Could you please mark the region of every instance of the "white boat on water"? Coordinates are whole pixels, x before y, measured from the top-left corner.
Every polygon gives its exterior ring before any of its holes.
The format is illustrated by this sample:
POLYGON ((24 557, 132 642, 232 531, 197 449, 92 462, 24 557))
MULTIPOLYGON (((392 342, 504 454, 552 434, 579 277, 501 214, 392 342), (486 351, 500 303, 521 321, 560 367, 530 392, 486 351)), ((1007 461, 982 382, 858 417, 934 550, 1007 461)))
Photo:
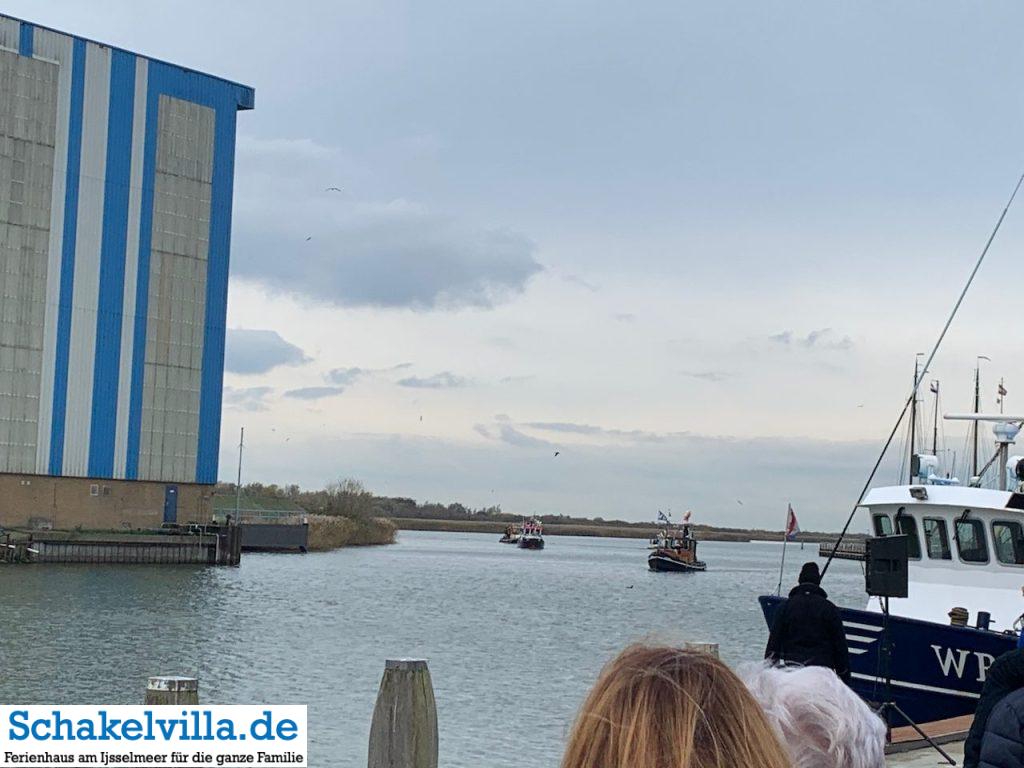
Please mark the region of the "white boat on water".
MULTIPOLYGON (((875 488, 867 493, 858 508, 873 537, 904 535, 907 541, 909 590, 906 598, 889 598, 889 673, 892 687, 886 691, 885 616, 879 598, 869 598, 863 608, 842 608, 855 690, 872 703, 891 699, 915 721, 931 721, 973 713, 989 668, 997 656, 1016 647, 1024 610, 1024 456, 1009 453, 1024 422, 1024 416, 971 414, 945 417, 973 421, 973 441, 977 448, 979 425, 993 423, 997 450, 986 467, 979 472, 976 447, 972 476, 966 486, 940 472, 937 456, 922 452, 912 453, 910 484, 875 488), (990 466, 992 488, 981 487, 981 477, 990 466)), ((764 595, 759 599, 769 625, 785 598, 764 595)))

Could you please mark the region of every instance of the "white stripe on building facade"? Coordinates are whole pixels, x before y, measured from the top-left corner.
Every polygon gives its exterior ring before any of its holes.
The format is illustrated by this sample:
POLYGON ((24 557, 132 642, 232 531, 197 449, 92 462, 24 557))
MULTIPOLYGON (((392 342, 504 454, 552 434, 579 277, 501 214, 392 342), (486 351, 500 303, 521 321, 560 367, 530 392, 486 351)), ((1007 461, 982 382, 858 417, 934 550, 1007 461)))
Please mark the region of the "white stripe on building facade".
POLYGON ((103 220, 111 59, 111 49, 90 43, 86 47, 86 60, 82 123, 82 144, 72 312, 62 474, 70 476, 87 476, 89 452, 98 304, 100 260, 103 220))
POLYGON ((49 248, 47 274, 46 299, 38 424, 36 471, 41 474, 49 473, 54 378, 57 342, 57 326, 61 279, 68 143, 72 80, 73 38, 37 27, 34 33, 34 57, 56 62, 59 66, 54 168, 50 214, 49 248))
POLYGON ((0 18, 0 48, 17 53, 20 48, 20 32, 21 24, 17 20, 9 18, 0 18))
POLYGON ((128 221, 124 283, 123 313, 119 363, 118 396, 113 473, 115 478, 124 478, 126 474, 128 434, 132 376, 139 248, 146 123, 148 77, 148 61, 140 57, 136 59, 136 77, 135 82, 130 186, 127 217, 128 221))

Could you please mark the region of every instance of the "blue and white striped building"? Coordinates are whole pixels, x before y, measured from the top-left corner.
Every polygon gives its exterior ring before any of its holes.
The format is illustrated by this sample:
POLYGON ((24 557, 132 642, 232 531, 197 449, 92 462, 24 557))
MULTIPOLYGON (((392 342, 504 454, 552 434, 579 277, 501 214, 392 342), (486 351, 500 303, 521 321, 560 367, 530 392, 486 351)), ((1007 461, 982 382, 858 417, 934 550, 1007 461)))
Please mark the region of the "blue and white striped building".
POLYGON ((217 479, 236 121, 236 111, 254 107, 254 91, 246 86, 0 15, 0 473, 156 481, 167 483, 213 483, 217 479))

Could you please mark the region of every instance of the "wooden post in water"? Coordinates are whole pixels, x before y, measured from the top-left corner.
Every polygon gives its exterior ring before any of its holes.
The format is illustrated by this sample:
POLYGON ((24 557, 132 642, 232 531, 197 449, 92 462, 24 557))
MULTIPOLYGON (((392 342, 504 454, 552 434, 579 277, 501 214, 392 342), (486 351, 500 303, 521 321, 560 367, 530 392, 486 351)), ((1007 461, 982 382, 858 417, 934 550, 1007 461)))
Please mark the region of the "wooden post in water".
POLYGON ((719 646, 717 643, 697 642, 685 642, 685 649, 707 653, 716 658, 719 658, 719 646))
POLYGON ((145 705, 199 705, 198 681, 196 678, 172 676, 149 677, 145 698, 145 705))
POLYGON ((368 768, 438 768, 438 739, 436 706, 431 679, 426 660, 409 659, 389 660, 386 663, 375 706, 369 739, 368 768))

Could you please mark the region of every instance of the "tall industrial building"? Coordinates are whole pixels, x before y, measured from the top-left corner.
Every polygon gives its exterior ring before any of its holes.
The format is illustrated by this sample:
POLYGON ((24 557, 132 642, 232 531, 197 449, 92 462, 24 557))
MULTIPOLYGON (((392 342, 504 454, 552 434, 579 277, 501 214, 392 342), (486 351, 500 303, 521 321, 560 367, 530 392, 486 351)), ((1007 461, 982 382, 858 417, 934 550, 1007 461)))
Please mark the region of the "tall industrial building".
POLYGON ((217 476, 237 111, 254 107, 254 90, 237 83, 0 15, 0 526, 74 528, 136 527, 203 517, 217 476))

